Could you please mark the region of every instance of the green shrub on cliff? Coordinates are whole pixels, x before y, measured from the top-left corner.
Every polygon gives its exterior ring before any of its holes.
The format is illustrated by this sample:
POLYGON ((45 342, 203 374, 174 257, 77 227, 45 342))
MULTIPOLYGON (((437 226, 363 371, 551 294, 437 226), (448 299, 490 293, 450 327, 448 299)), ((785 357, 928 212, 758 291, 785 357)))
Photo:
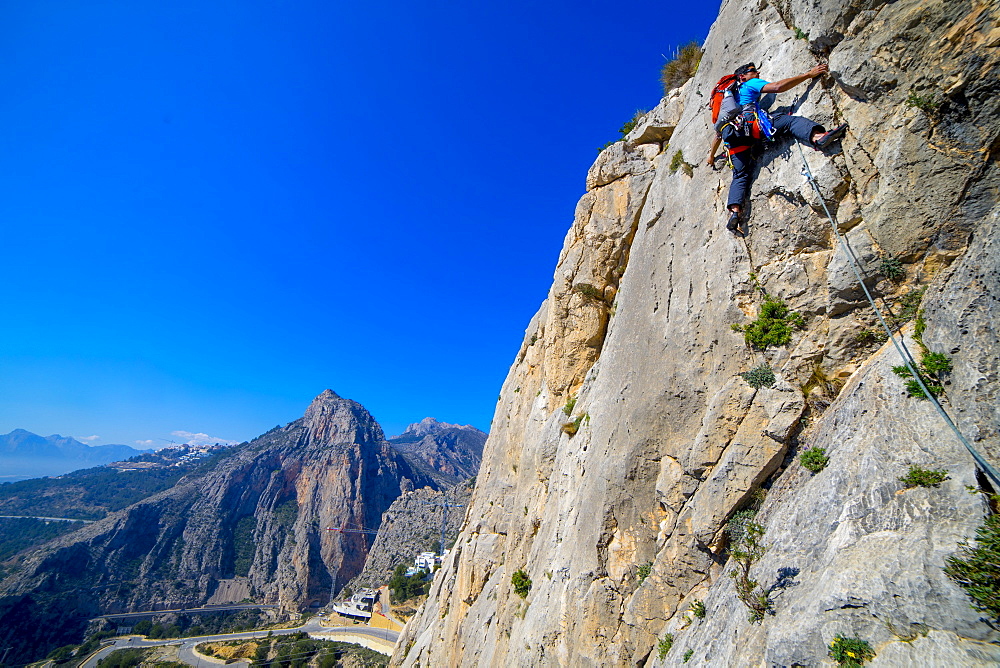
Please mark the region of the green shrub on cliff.
POLYGON ((737 565, 729 574, 734 579, 738 598, 749 610, 749 622, 758 622, 763 619, 765 614, 772 612, 772 608, 768 591, 750 577, 750 569, 762 557, 766 550, 761 541, 765 531, 763 526, 755 522, 750 521, 745 525, 743 533, 738 543, 731 546, 730 555, 737 565))
POLYGON ((511 580, 515 593, 522 598, 526 598, 532 586, 532 581, 525 571, 519 569, 513 573, 511 580))
POLYGON ((762 364, 748 372, 738 374, 754 389, 768 388, 773 386, 776 382, 776 377, 772 369, 766 364, 762 364))
POLYGON ((800 463, 808 470, 814 474, 818 473, 826 466, 830 459, 825 455, 826 449, 819 447, 814 447, 804 450, 800 455, 800 463))
POLYGON ((936 486, 949 478, 946 470, 930 470, 924 469, 918 466, 911 466, 907 475, 900 477, 899 480, 904 483, 906 488, 936 486))
POLYGON ((672 633, 666 633, 660 640, 658 644, 658 658, 662 660, 667 656, 674 642, 674 637, 672 633))
POLYGON ((784 346, 790 342, 793 329, 801 329, 806 325, 800 313, 792 312, 783 301, 765 294, 758 318, 744 327, 734 325, 733 329, 743 332, 745 341, 748 345, 763 350, 770 346, 784 346))
POLYGON ((977 530, 974 542, 960 545, 958 553, 946 559, 945 573, 960 586, 973 600, 972 607, 977 610, 988 613, 995 619, 1000 619, 1000 515, 989 515, 977 530))
POLYGON ((861 666, 867 661, 875 657, 875 652, 867 641, 856 638, 846 638, 837 634, 830 645, 828 655, 837 661, 839 666, 847 668, 857 668, 861 666))

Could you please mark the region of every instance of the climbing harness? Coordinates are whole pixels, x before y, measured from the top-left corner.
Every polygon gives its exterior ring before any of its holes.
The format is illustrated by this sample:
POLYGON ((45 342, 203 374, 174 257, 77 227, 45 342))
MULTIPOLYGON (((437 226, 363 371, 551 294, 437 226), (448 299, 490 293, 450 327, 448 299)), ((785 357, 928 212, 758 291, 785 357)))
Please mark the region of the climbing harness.
POLYGON ((797 143, 803 163, 803 173, 818 196, 826 216, 831 224, 833 232, 850 263, 853 271, 868 301, 871 305, 879 320, 910 373, 942 418, 969 452, 980 468, 989 478, 995 489, 1000 491, 1000 475, 967 440, 931 392, 927 388, 916 368, 916 364, 902 339, 896 339, 864 282, 856 259, 839 231, 835 220, 828 208, 817 183, 808 165, 801 143, 797 143))
POLYGON ((731 171, 735 168, 732 161, 732 156, 747 150, 753 149, 764 137, 761 130, 761 126, 755 117, 740 114, 732 118, 719 127, 719 135, 722 139, 727 158, 727 165, 731 171), (738 143, 734 142, 742 138, 746 143, 738 143))

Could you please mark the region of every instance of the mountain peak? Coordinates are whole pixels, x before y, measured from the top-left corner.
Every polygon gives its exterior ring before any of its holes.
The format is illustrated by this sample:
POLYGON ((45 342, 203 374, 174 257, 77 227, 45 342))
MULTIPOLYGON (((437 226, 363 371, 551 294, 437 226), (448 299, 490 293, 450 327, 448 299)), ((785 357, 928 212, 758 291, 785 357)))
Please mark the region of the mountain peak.
POLYGON ((402 434, 398 438, 407 436, 416 437, 421 437, 429 435, 438 434, 450 429, 470 430, 481 431, 470 425, 460 425, 441 422, 432 417, 426 417, 416 423, 409 424, 402 434))
POLYGON ((304 419, 314 442, 323 444, 332 443, 356 443, 377 442, 385 439, 381 428, 367 410, 355 401, 343 398, 328 388, 315 398, 305 412, 304 419))

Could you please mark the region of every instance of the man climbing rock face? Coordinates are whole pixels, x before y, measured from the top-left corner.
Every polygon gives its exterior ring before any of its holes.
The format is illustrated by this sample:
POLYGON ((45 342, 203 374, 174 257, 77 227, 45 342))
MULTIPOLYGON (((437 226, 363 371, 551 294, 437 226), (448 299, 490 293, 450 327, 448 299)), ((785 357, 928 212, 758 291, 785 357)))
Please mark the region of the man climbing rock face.
POLYGON ((714 154, 720 138, 726 143, 733 169, 733 178, 727 201, 728 216, 727 229, 735 232, 739 230, 743 208, 743 203, 748 191, 753 168, 764 142, 788 133, 799 141, 819 150, 826 148, 846 130, 846 124, 829 131, 819 124, 805 117, 782 114, 772 117, 760 107, 760 97, 765 94, 784 92, 805 81, 819 77, 829 72, 826 64, 820 64, 803 74, 772 82, 768 82, 758 77, 758 70, 752 62, 737 68, 735 73, 739 79, 738 101, 742 109, 741 114, 724 126, 710 150, 709 163, 714 162, 714 154))

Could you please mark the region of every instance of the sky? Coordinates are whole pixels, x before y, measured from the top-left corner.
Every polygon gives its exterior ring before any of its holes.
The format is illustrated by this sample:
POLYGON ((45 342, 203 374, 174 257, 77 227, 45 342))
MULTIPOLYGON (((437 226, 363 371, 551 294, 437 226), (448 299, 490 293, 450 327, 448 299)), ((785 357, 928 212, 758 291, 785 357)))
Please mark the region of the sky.
POLYGON ((662 94, 658 71, 675 47, 705 38, 721 3, 550 1, 473 2, 189 0, 0 1, 0 218, 4 250, 0 273, 0 434, 15 429, 151 448, 188 438, 240 442, 300 417, 312 399, 327 388, 363 404, 392 436, 425 416, 488 430, 499 391, 530 319, 545 297, 590 164, 636 110, 655 107, 662 94))

